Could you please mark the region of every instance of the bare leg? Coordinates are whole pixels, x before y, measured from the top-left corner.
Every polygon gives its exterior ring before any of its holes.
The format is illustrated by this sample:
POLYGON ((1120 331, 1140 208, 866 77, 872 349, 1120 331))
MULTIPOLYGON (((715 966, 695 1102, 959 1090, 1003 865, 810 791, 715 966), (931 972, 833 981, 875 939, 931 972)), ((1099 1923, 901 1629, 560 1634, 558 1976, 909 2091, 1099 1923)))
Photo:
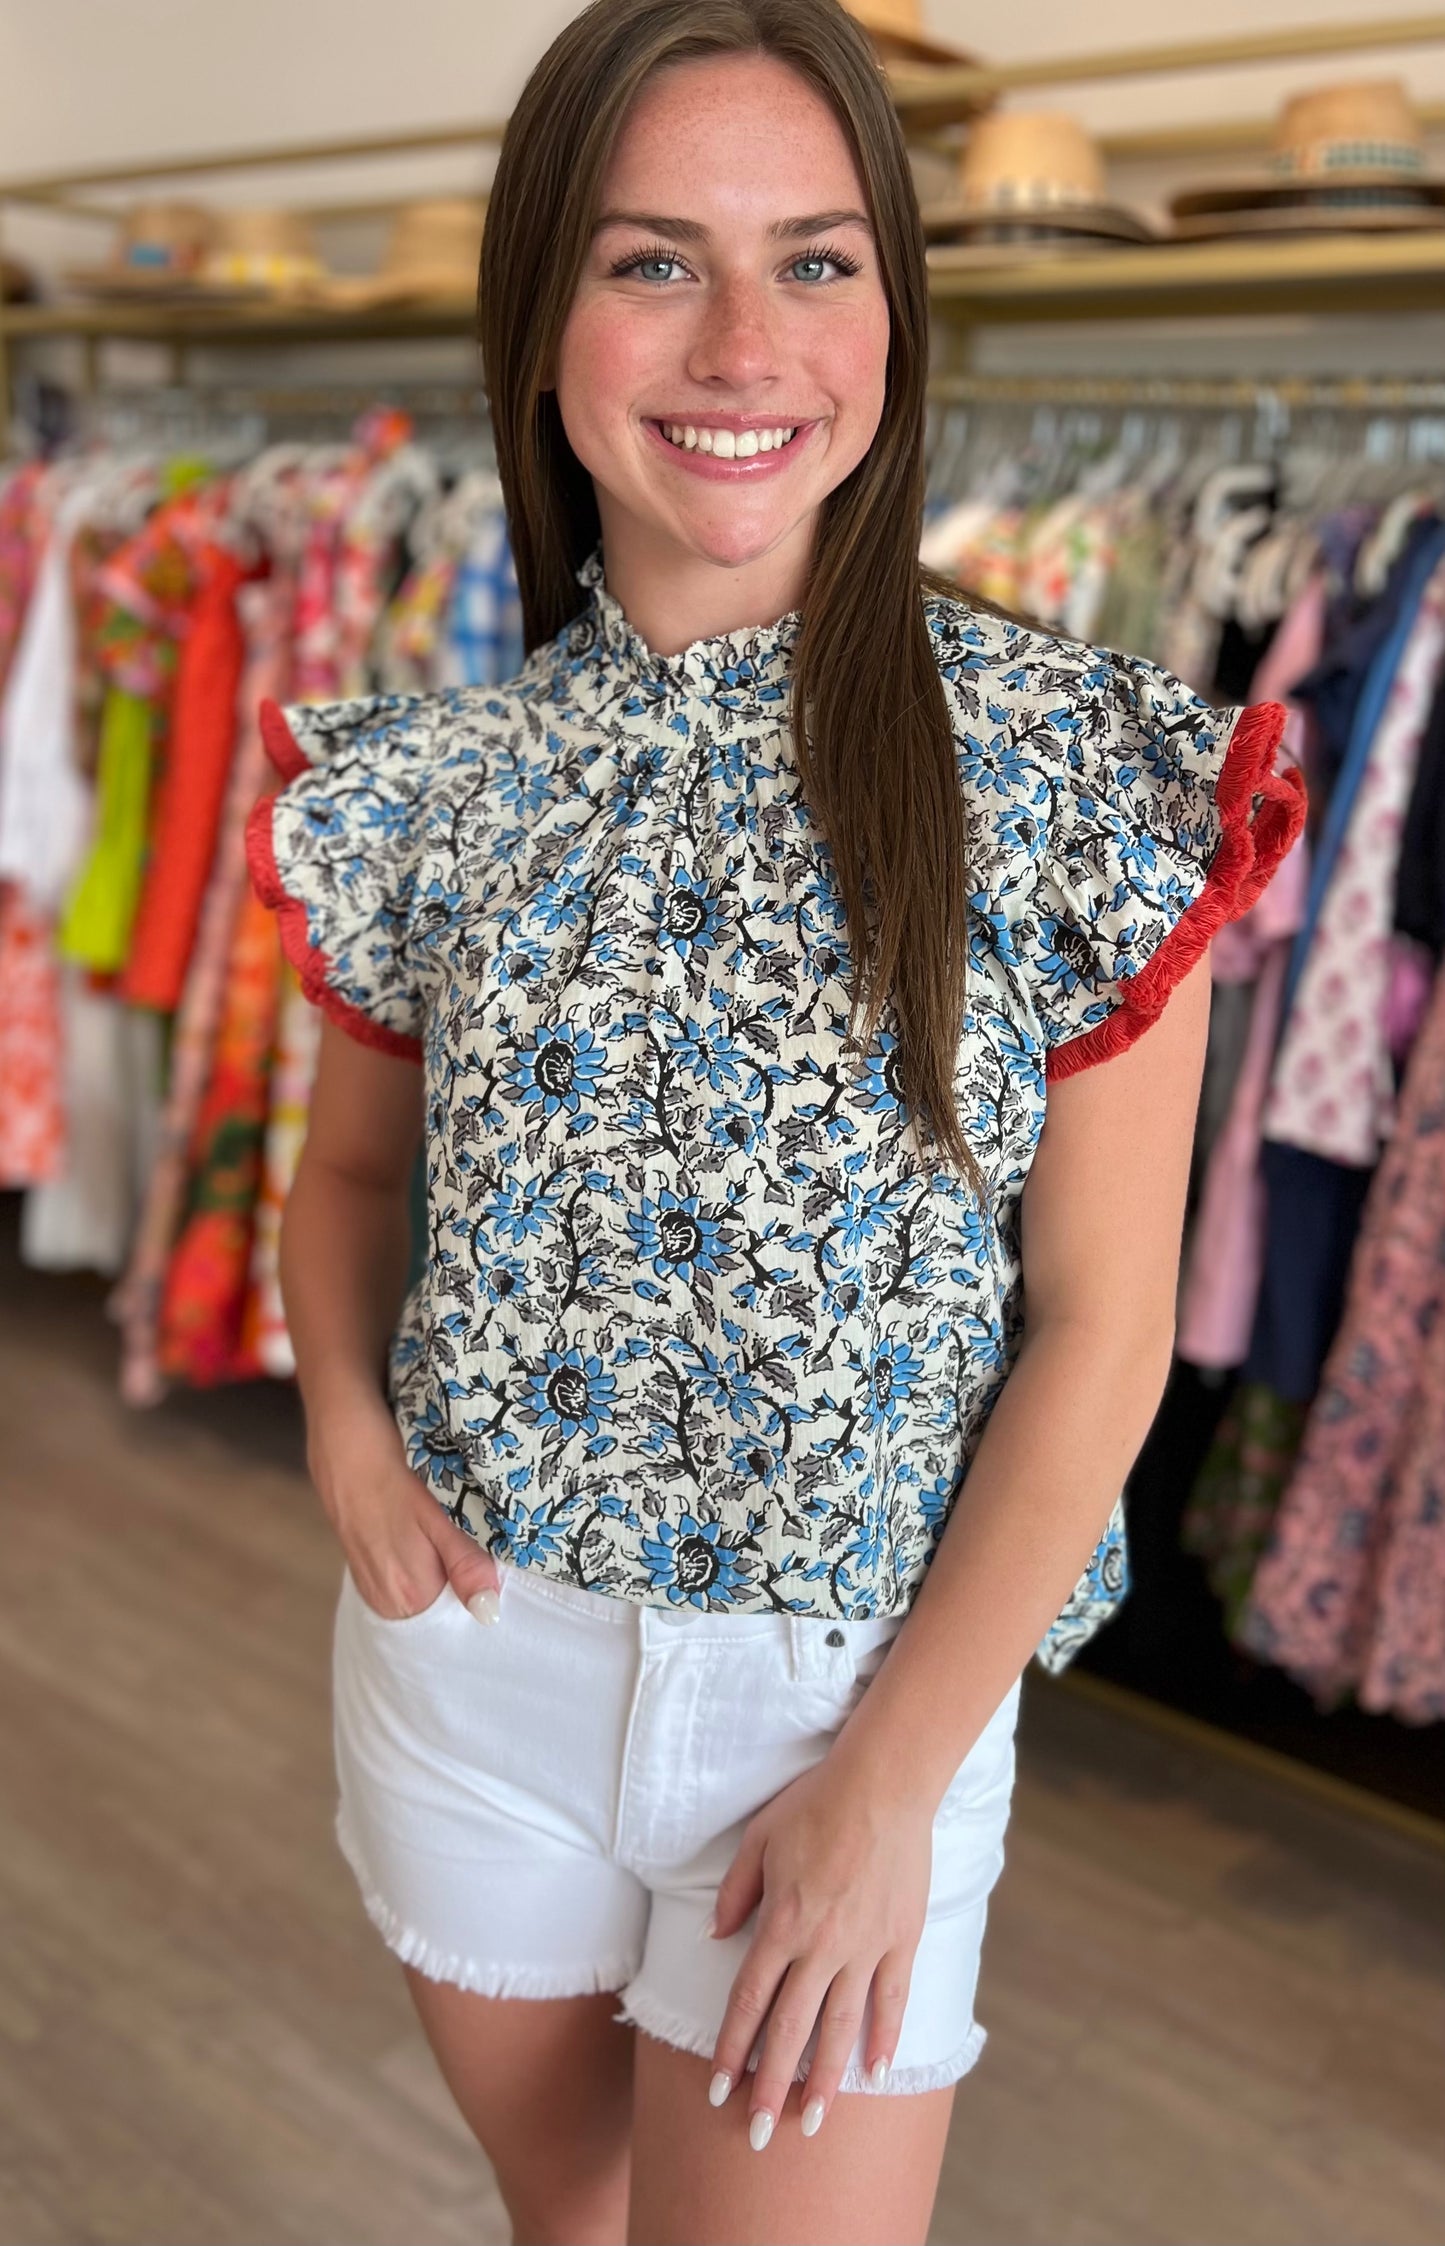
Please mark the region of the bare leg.
POLYGON ((635 2057, 632 2194, 628 2246, 922 2246, 927 2237, 954 2099, 954 2087, 913 2094, 839 2093, 817 2135, 804 2139, 799 2126, 802 2085, 793 2084, 771 2140, 761 2152, 753 2151, 747 2135, 747 2092, 741 2083, 723 2108, 713 2110, 706 2097, 711 2062, 640 2032, 635 2057))
POLYGON ((561 1999, 486 1998, 403 1967, 423 2027, 452 2096, 492 2163, 518 2246, 625 2246, 628 2201, 634 2031, 612 2020, 619 1999, 612 1992, 561 1999))

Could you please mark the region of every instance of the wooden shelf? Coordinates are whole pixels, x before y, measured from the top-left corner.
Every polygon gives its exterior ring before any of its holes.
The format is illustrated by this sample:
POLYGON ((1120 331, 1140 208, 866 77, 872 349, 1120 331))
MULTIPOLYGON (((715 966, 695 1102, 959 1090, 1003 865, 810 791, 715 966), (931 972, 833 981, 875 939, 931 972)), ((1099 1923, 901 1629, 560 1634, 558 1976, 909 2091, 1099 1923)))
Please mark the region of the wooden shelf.
MULTIPOLYGON (((931 296, 940 315, 970 325, 1080 319, 1307 311, 1363 314, 1410 309, 1445 310, 1445 233, 1445 228, 1427 234, 1325 237, 1108 249, 1039 260, 999 257, 998 264, 950 263, 946 246, 930 251, 931 296)), ((470 335, 475 309, 469 296, 362 310, 290 305, 231 306, 70 303, 6 308, 0 316, 0 338, 69 337, 225 345, 470 335)))
POLYGON ((363 309, 291 304, 225 305, 64 302, 39 306, 10 306, 0 312, 0 338, 61 337, 240 345, 252 343, 442 336, 471 333, 475 319, 475 304, 470 296, 363 309))
POLYGON ((1104 249, 1039 260, 1003 259, 997 265, 958 261, 951 270, 946 246, 930 251, 931 295, 938 309, 969 324, 1275 312, 1370 313, 1445 309, 1445 232, 1444 228, 1427 233, 1377 236, 1346 235, 1104 249))
POLYGON ((932 130, 963 121, 1005 93, 1042 86, 1088 84, 1140 76, 1159 76, 1353 53, 1433 45, 1445 40, 1445 15, 1437 13, 1289 26, 1260 32, 1024 60, 998 66, 933 66, 889 69, 890 90, 906 131, 932 130))

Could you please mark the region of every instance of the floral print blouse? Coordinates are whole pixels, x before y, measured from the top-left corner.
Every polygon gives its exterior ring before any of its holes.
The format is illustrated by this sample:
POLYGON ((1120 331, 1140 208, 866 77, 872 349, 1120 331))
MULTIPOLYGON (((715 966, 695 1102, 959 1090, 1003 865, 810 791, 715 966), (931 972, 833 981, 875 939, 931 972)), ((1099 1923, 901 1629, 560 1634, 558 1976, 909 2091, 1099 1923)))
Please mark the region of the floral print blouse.
MULTIPOLYGON (((412 1468, 459 1522, 508 1562, 625 1600, 854 1619, 908 1607, 1023 1337, 1019 1207, 1052 1080, 1117 1051, 1148 1025, 1216 927, 1248 907, 1304 816, 1299 776, 1273 770, 1283 710, 1216 711, 1154 666, 1028 630, 946 597, 925 602, 955 732, 970 833, 972 952, 955 1090, 987 1196, 921 1157, 899 1100, 891 1008, 865 1050, 847 1047, 848 940, 828 849, 804 802, 789 731, 790 661, 799 615, 656 655, 628 623, 594 553, 578 574, 586 605, 507 685, 264 709, 262 722, 285 784, 251 816, 249 860, 312 999, 363 1040, 424 1067, 429 1245, 390 1350, 390 1395, 412 1468)), ((1126 1539, 1119 1505, 1039 1658, 1061 1667, 1125 1592, 1126 1539)))

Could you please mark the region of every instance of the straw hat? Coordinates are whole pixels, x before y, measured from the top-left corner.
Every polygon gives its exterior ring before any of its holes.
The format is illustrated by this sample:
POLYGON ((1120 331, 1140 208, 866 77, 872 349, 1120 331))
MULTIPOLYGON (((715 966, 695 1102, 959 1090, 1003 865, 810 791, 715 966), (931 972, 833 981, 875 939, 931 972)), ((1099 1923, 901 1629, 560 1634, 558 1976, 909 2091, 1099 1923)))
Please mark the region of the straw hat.
POLYGON ((963 150, 956 197, 922 207, 925 236, 933 242, 1009 243, 1079 237, 1138 243, 1151 239, 1150 229, 1136 214, 1107 200, 1104 166, 1096 144, 1072 116, 1055 112, 993 111, 973 121, 963 150))
POLYGON ((162 297, 187 290, 212 238, 212 215, 206 208, 181 202, 156 202, 136 206, 121 215, 108 260, 101 266, 66 267, 61 277, 72 286, 93 295, 162 297))
POLYGON ((216 211, 212 241, 194 277, 193 292, 206 298, 314 299, 327 276, 304 219, 284 209, 234 209, 216 211))
POLYGON ((1401 80, 1385 79, 1341 83, 1300 93, 1284 103, 1275 122, 1270 167, 1260 174, 1181 191, 1169 203, 1177 235, 1189 237, 1243 233, 1337 230, 1384 230, 1445 225, 1445 179, 1425 173, 1422 127, 1401 80))
POLYGON ((484 198, 451 198, 422 199, 402 207, 395 220, 379 273, 359 279, 333 278, 327 285, 327 300, 339 306, 359 308, 420 300, 474 298, 477 287, 481 240, 487 205, 484 198))
POLYGON ((863 27, 883 60, 946 65, 968 65, 974 59, 963 51, 932 38, 924 29, 921 0, 845 0, 848 10, 863 27))

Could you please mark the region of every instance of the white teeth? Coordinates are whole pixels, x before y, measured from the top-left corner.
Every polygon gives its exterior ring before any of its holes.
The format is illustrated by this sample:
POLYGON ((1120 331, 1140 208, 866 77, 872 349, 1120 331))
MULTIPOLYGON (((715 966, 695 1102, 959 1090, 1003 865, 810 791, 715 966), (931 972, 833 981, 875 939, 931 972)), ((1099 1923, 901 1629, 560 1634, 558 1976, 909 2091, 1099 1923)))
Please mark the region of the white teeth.
POLYGON ((748 458, 784 447, 796 433, 793 427, 766 428, 740 431, 699 429, 690 424, 658 423, 668 441, 682 449, 694 450, 722 458, 748 458))

